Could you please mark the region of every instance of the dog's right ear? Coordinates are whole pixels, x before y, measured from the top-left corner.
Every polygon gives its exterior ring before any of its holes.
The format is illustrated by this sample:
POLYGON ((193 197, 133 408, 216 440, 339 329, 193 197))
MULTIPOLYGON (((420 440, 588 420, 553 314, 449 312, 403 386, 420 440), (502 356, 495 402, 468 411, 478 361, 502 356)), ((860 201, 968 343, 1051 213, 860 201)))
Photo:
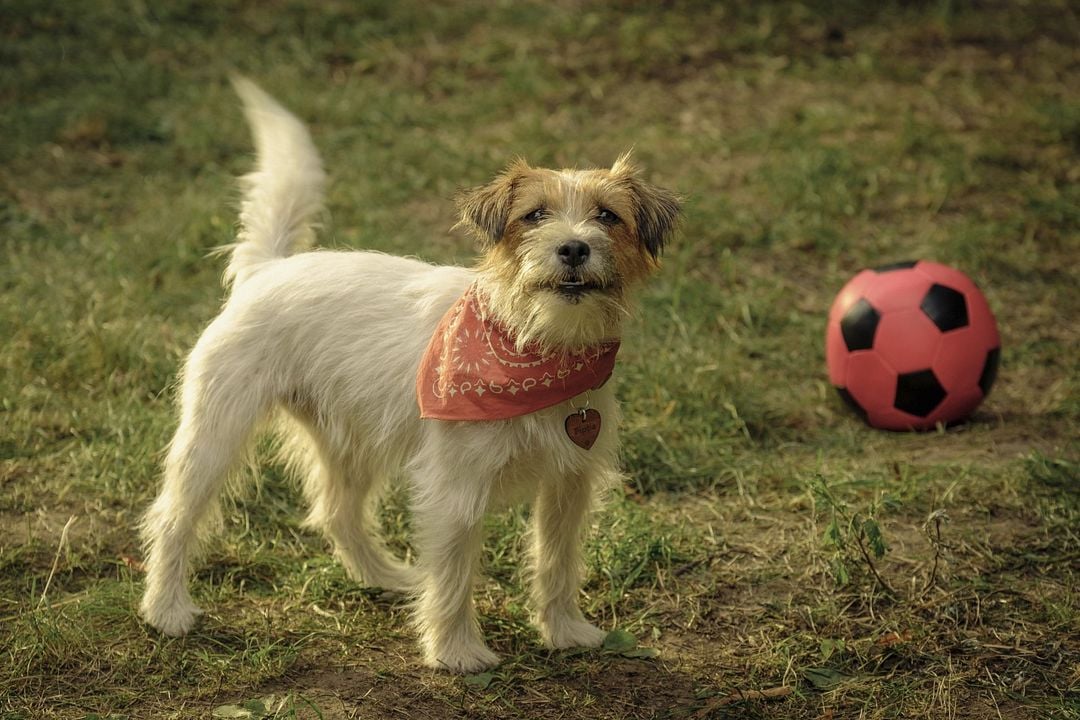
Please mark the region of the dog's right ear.
POLYGON ((459 192, 456 201, 460 214, 460 220, 455 227, 463 227, 474 233, 485 248, 497 243, 504 234, 513 203, 515 189, 530 168, 523 160, 518 159, 509 166, 492 181, 486 185, 466 189, 459 192))

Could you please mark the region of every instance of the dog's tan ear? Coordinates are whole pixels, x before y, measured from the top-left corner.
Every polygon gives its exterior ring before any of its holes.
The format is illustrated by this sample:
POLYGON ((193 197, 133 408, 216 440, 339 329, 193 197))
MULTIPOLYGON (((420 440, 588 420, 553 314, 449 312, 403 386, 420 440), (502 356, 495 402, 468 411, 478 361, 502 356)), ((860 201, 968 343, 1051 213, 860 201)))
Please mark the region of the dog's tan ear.
POLYGON ((460 219, 457 226, 466 228, 474 233, 485 247, 498 242, 504 234, 513 202, 515 188, 530 167, 521 159, 513 162, 491 182, 485 185, 466 189, 459 192, 456 201, 460 214, 460 219))
POLYGON ((635 222, 639 238, 645 248, 654 259, 659 258, 667 242, 677 229, 681 215, 681 202, 678 196, 670 191, 643 181, 639 176, 639 171, 631 157, 631 152, 627 152, 620 157, 611 168, 611 173, 626 185, 634 202, 635 222))

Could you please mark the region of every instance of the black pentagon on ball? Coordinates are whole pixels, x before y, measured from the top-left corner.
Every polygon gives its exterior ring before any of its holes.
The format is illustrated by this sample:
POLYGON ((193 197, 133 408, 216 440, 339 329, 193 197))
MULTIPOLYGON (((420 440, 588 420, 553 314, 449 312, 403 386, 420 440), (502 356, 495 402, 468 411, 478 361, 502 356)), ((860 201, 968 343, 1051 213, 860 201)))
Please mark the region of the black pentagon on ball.
POLYGON ((946 332, 967 326, 968 320, 966 301, 962 293, 952 288, 936 283, 928 290, 919 307, 935 324, 942 332, 946 332))
POLYGON ((996 379, 997 374, 1000 361, 1000 347, 990 350, 987 354, 978 384, 984 397, 988 394, 996 379))
POLYGON ((930 369, 898 375, 894 405, 898 409, 917 417, 926 417, 937 407, 946 396, 946 391, 930 369))
POLYGON ((917 260, 911 260, 909 261, 905 261, 890 263, 873 268, 874 272, 879 273, 883 273, 897 270, 914 268, 917 263, 917 260))
POLYGON ((872 348, 876 330, 880 320, 880 315, 865 298, 862 298, 845 313, 840 322, 841 331, 848 351, 864 350, 872 348))
POLYGON ((865 421, 868 421, 868 413, 858 402, 846 388, 836 387, 836 389, 840 397, 846 405, 865 421))

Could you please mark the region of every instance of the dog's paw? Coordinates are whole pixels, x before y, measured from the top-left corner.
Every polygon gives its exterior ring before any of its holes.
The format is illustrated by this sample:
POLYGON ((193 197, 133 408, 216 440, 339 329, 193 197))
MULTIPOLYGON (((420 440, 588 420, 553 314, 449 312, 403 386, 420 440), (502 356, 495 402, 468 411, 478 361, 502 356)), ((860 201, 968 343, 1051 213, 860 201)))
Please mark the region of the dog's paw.
POLYGON ((171 603, 166 603, 144 600, 140 609, 140 614, 144 621, 161 632, 162 634, 175 637, 185 635, 193 629, 203 612, 189 600, 178 600, 171 603))
POLYGON ((608 634, 583 619, 568 618, 546 624, 540 629, 546 646, 555 649, 564 649, 580 647, 599 647, 608 634))
POLYGON ((499 664, 501 658, 480 641, 475 643, 428 653, 425 659, 425 664, 429 667, 458 674, 464 674, 475 673, 495 666, 499 664))

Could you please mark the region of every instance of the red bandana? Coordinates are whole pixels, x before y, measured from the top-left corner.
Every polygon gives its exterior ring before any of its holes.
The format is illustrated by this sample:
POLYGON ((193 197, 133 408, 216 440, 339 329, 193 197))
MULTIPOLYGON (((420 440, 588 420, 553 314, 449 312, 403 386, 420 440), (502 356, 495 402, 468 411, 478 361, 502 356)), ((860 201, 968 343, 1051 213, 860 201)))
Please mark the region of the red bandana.
POLYGON ((544 355, 529 346, 519 353, 511 336, 485 314, 474 285, 470 287, 444 316, 436 329, 421 361, 417 376, 417 394, 421 417, 445 420, 499 420, 525 415, 559 403, 602 385, 611 376, 619 344, 617 340, 602 343, 579 354, 558 354, 544 355))

